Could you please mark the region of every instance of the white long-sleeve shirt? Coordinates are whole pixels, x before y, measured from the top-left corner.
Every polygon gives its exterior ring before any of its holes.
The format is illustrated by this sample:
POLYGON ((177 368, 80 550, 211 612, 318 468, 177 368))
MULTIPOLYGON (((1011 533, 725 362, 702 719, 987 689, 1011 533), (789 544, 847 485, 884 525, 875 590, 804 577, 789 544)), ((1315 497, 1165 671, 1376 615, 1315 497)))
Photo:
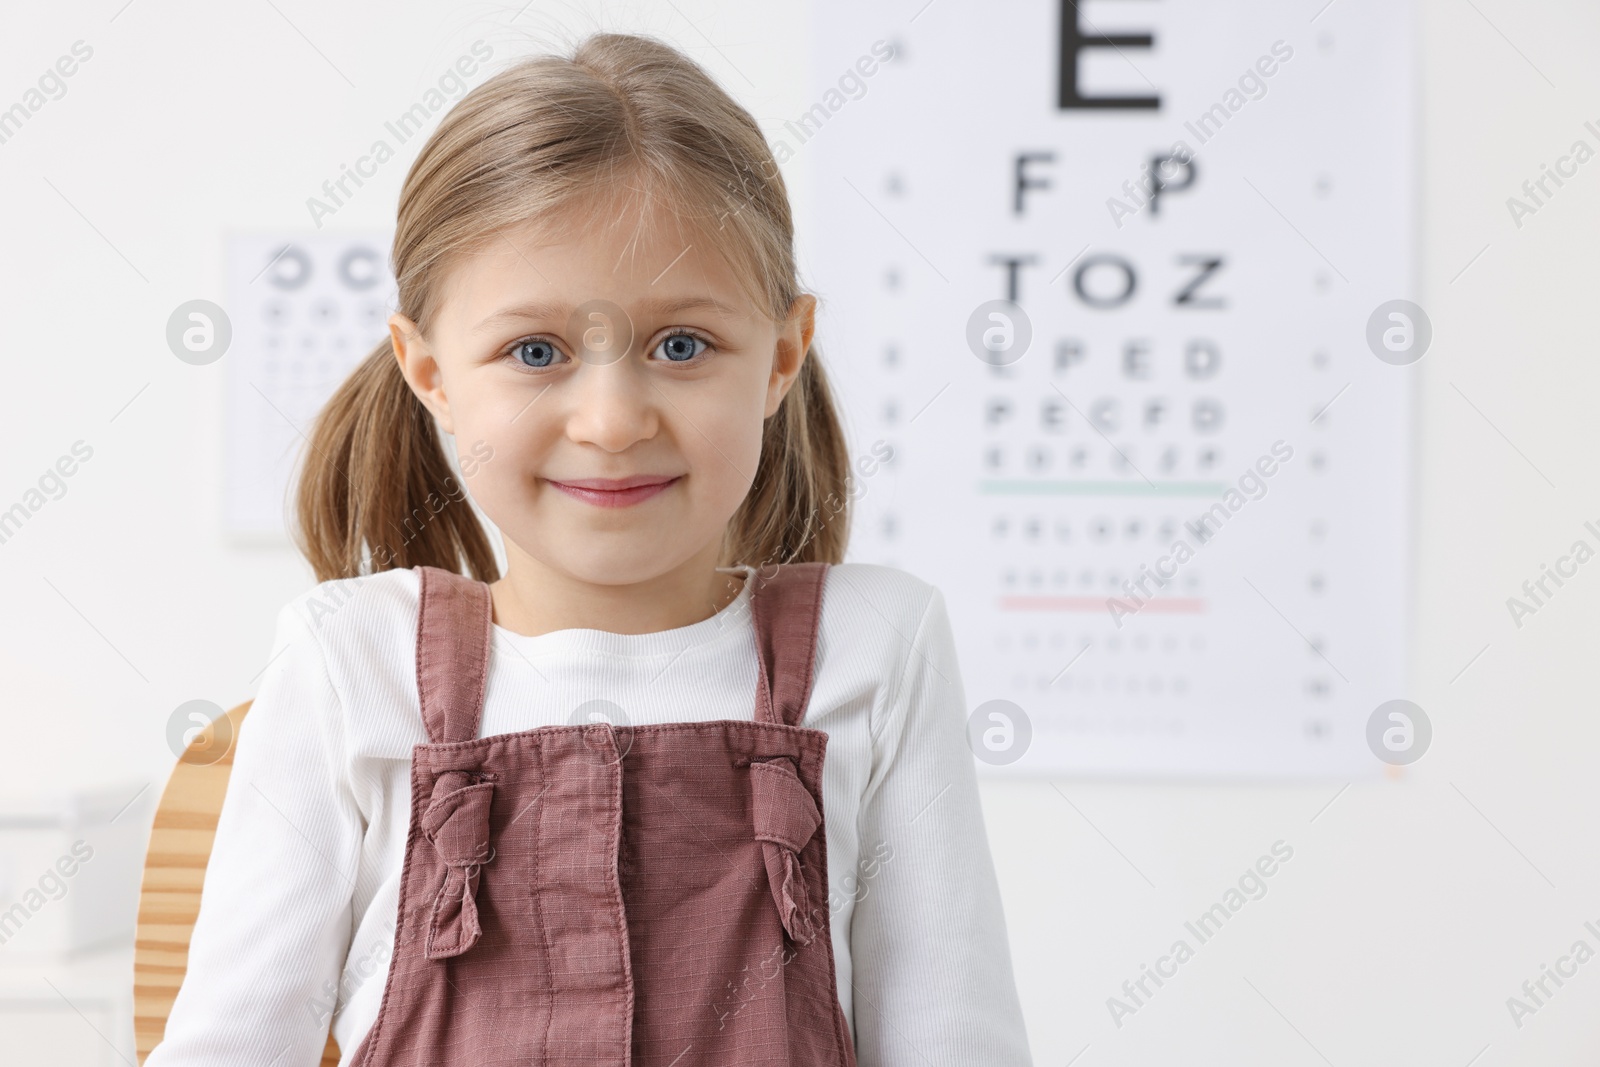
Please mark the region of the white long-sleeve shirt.
MULTIPOLYGON (((314 1067, 331 1026, 347 1066, 377 1015, 392 951, 410 808, 410 749, 427 741, 416 688, 415 651, 419 582, 414 570, 398 569, 319 584, 280 611, 272 659, 240 733, 192 939, 186 976, 149 1067, 314 1067)), ((902 570, 868 564, 830 566, 823 594, 813 687, 803 725, 828 733, 823 789, 832 939, 840 1000, 862 1067, 1032 1067, 966 732, 967 711, 953 636, 940 591, 902 570)), ((578 705, 601 698, 619 705, 633 724, 753 718, 758 668, 748 578, 738 597, 713 616, 685 627, 635 636, 571 628, 529 637, 495 625, 480 736, 565 724, 578 705)))

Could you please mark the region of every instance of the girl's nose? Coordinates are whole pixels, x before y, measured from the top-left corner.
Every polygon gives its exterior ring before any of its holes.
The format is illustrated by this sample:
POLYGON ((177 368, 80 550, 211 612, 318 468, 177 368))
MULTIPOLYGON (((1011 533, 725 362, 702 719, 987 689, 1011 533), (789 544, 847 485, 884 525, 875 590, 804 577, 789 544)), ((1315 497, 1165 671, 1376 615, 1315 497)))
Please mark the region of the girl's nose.
POLYGON ((637 441, 654 436, 659 426, 658 394, 639 365, 634 353, 630 352, 626 357, 603 363, 586 362, 572 377, 571 406, 568 411, 566 433, 574 442, 595 444, 610 452, 621 452, 637 441))

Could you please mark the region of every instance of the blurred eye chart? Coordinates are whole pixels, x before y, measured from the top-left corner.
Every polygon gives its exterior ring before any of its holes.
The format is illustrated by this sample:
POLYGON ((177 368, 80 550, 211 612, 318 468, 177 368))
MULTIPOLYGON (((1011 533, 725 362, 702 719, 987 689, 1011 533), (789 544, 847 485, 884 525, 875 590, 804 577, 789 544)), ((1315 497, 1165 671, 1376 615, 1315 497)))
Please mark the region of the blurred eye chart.
POLYGON ((809 158, 818 224, 803 268, 824 302, 817 341, 846 405, 857 498, 850 559, 903 567, 943 589, 955 631, 980 773, 1179 778, 1332 778, 1378 774, 1367 731, 1378 706, 1406 696, 1409 595, 1412 369, 1403 353, 1428 326, 1395 302, 1415 300, 1413 50, 1411 6, 1241 0, 884 4, 821 0, 811 110, 768 128, 778 160, 809 158))
POLYGON ((336 388, 387 333, 387 319, 397 297, 387 261, 392 235, 376 231, 319 231, 310 229, 232 234, 226 241, 227 294, 234 338, 227 359, 225 531, 237 542, 285 543, 291 521, 296 464, 304 449, 316 416, 336 388))

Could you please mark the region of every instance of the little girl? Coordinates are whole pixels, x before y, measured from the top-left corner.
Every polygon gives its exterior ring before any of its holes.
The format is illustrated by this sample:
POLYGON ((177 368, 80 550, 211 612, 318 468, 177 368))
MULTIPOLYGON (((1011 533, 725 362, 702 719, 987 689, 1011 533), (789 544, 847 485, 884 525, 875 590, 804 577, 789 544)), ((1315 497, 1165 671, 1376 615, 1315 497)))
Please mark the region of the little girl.
POLYGON ((182 986, 150 1067, 315 1066, 331 1031, 345 1065, 1026 1067, 1029 1055, 965 727, 966 706, 950 624, 938 589, 895 568, 844 562, 852 464, 813 340, 815 298, 798 288, 788 193, 756 122, 687 57, 646 37, 600 33, 565 57, 532 57, 489 79, 446 114, 404 180, 392 253, 400 300, 388 337, 345 382, 317 420, 299 486, 300 543, 321 583, 279 613, 276 653, 240 733, 182 986), (476 506, 503 537, 503 576, 476 506))

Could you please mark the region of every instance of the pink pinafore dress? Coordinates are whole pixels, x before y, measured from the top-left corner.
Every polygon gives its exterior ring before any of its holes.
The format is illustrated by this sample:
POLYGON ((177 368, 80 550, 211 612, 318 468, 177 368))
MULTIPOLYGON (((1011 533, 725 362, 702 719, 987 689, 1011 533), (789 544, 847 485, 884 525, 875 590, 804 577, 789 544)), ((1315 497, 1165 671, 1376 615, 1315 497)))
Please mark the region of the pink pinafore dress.
POLYGON ((800 725, 809 699, 826 562, 771 566, 747 575, 760 670, 753 719, 624 726, 602 721, 478 737, 493 632, 489 586, 436 567, 421 566, 416 678, 429 742, 412 749, 410 822, 393 955, 378 1015, 351 1061, 358 1067, 751 1067, 855 1067, 855 1052, 835 986, 821 785, 827 734, 800 725))

